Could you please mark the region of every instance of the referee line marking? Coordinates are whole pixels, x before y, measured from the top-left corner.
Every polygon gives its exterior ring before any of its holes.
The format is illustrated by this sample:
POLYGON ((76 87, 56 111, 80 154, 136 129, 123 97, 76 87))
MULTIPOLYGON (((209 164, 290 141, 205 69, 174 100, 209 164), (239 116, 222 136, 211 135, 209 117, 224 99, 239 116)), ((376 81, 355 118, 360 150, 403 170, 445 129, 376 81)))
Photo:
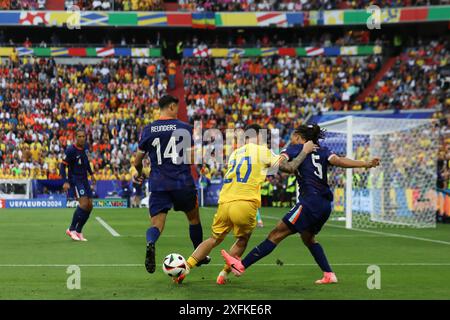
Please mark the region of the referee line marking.
POLYGON ((111 226, 106 223, 101 217, 97 216, 96 219, 108 232, 110 232, 113 237, 120 237, 120 234, 114 230, 111 226))
MULTIPOLYGON (((3 267, 67 267, 71 265, 76 265, 80 267, 123 267, 127 268, 128 267, 132 268, 137 267, 144 267, 144 264, 78 264, 75 263, 71 264, 0 264, 0 268, 3 267)), ((371 265, 384 266, 425 266, 450 266, 450 262, 448 263, 377 263, 371 262, 369 263, 333 263, 333 266, 367 266, 371 265)), ((317 266, 317 264, 313 263, 285 263, 281 266, 298 267, 304 267, 317 266)), ((278 264, 256 264, 252 267, 270 267, 279 266, 278 264)), ((223 262, 222 264, 209 264, 203 267, 214 266, 223 266, 223 262)))

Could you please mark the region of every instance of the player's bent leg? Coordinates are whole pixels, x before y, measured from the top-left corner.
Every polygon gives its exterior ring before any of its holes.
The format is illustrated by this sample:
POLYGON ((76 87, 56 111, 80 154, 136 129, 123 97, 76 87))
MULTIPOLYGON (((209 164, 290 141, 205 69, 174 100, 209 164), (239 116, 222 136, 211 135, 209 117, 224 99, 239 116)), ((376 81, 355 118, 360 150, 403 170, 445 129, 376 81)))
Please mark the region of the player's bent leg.
MULTIPOLYGON (((229 254, 234 257, 240 259, 240 258, 245 251, 252 233, 248 233, 237 237, 237 239, 230 249, 229 254)), ((232 269, 226 264, 223 269, 219 274, 216 280, 216 284, 222 285, 226 284, 228 281, 228 276, 232 269)))
POLYGON ((93 204, 92 199, 86 196, 83 196, 78 199, 79 203, 79 212, 77 224, 75 230, 76 234, 80 241, 88 241, 84 236, 82 232, 82 230, 84 226, 87 222, 89 218, 93 208, 93 204))
POLYGON ((277 225, 270 233, 268 237, 256 247, 252 249, 242 261, 230 255, 223 250, 222 249, 222 254, 225 259, 227 263, 231 268, 233 273, 237 276, 239 276, 243 274, 247 268, 258 261, 271 253, 280 242, 288 236, 294 233, 285 223, 282 219, 277 225))
POLYGON ((336 276, 332 270, 329 264, 324 251, 321 245, 317 242, 316 242, 314 233, 310 231, 305 231, 301 233, 302 241, 309 250, 317 263, 323 272, 323 278, 316 281, 315 284, 326 284, 337 283, 338 281, 336 276))
POLYGON ((147 230, 146 235, 147 244, 146 249, 146 253, 145 264, 146 270, 150 273, 154 273, 156 269, 155 254, 156 253, 155 244, 162 232, 164 228, 167 214, 167 212, 160 212, 160 213, 152 216, 151 218, 152 226, 147 230))
POLYGON ((211 237, 201 243, 191 255, 187 260, 187 264, 190 270, 196 266, 199 266, 199 263, 209 256, 208 255, 212 250, 212 249, 218 245, 222 242, 224 237, 217 238, 213 237, 211 237))
POLYGON ((211 237, 201 243, 186 261, 187 267, 186 272, 178 277, 173 278, 173 283, 181 284, 189 273, 191 269, 196 268, 194 267, 199 266, 200 262, 205 260, 209 256, 207 256, 212 250, 215 247, 223 241, 224 237, 219 238, 211 237))

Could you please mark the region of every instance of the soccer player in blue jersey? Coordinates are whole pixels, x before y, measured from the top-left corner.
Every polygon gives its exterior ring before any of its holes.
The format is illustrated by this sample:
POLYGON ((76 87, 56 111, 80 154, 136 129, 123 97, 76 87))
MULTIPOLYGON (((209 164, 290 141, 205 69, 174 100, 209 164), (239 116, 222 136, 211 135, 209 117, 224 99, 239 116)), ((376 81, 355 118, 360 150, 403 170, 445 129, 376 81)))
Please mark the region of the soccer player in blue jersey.
MULTIPOLYGON (((192 126, 177 119, 178 109, 178 99, 167 94, 159 100, 160 118, 145 127, 142 132, 134 165, 137 172, 134 176, 134 180, 142 184, 143 176, 143 166, 142 162, 145 156, 149 156, 151 169, 149 179, 149 188, 151 192, 149 200, 149 211, 152 225, 146 232, 147 243, 145 265, 149 273, 155 273, 155 244, 164 229, 167 213, 172 207, 177 211, 184 211, 189 222, 189 230, 190 238, 195 249, 203 240, 203 233, 199 213, 197 192, 191 172, 190 162, 193 157, 193 147, 192 126)), ((207 257, 198 264, 208 264, 211 258, 207 257)))
POLYGON ((83 235, 82 230, 88 219, 92 210, 93 206, 92 200, 93 196, 92 190, 89 184, 88 177, 88 172, 91 177, 91 181, 95 181, 88 157, 88 146, 86 142, 86 134, 83 128, 76 131, 76 142, 65 149, 65 157, 60 166, 60 174, 64 182, 63 188, 65 192, 69 191, 69 196, 77 199, 79 203, 73 215, 72 222, 66 233, 70 238, 76 241, 88 241, 83 235), (66 169, 68 166, 68 176, 66 176, 66 169))
MULTIPOLYGON (((358 161, 338 156, 325 147, 319 147, 319 139, 324 139, 324 131, 317 125, 303 125, 294 131, 290 146, 282 152, 288 162, 298 156, 303 159, 300 164, 288 171, 296 174, 299 186, 299 196, 297 204, 292 208, 270 233, 266 239, 257 246, 241 261, 222 250, 222 254, 234 274, 239 276, 254 263, 271 253, 280 242, 288 236, 299 232, 303 243, 307 247, 324 274, 322 279, 316 281, 316 284, 325 284, 336 283, 337 279, 328 262, 322 246, 314 239, 331 214, 331 204, 333 200, 333 195, 328 185, 327 176, 327 170, 329 165, 347 168, 372 168, 378 166, 380 162, 380 158, 374 158, 369 161, 358 161), (311 153, 303 151, 303 145, 310 140, 318 147, 311 153)), ((285 167, 284 163, 280 163, 280 168, 285 167)))

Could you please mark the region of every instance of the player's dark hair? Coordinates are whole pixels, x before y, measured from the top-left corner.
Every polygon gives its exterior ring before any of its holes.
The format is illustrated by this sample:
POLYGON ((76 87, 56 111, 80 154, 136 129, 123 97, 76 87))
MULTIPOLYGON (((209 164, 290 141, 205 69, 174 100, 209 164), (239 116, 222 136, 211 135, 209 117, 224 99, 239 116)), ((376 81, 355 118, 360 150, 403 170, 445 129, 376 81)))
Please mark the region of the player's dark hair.
POLYGON ((318 144, 319 139, 324 139, 326 130, 325 129, 321 129, 319 125, 315 124, 308 124, 310 125, 303 124, 305 125, 300 125, 296 130, 295 128, 295 133, 299 134, 304 140, 308 141, 312 141, 316 144, 318 144))
POLYGON ((262 131, 262 127, 260 125, 256 124, 250 124, 245 127, 245 131, 250 130, 255 130, 256 134, 258 135, 260 131, 261 129, 262 131))
POLYGON ((158 104, 161 110, 167 107, 171 104, 174 103, 178 104, 179 100, 179 99, 173 96, 169 95, 165 95, 159 99, 158 104))

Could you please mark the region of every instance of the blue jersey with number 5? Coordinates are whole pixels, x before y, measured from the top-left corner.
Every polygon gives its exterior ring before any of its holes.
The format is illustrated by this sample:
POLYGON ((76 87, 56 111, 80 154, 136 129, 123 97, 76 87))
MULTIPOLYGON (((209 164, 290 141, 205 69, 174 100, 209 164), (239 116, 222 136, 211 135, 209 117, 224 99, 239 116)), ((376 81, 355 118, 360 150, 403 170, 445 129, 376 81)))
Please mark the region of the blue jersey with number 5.
POLYGON ((151 168, 149 180, 150 184, 150 191, 167 191, 184 189, 190 187, 194 188, 195 186, 193 178, 191 174, 191 168, 186 151, 193 145, 192 128, 189 124, 183 122, 177 119, 161 119, 153 122, 145 127, 141 135, 139 143, 139 151, 148 154, 151 164, 151 168))
MULTIPOLYGON (((299 167, 296 173, 299 189, 300 197, 303 198, 310 196, 320 196, 330 201, 333 201, 333 196, 328 184, 327 173, 330 158, 334 155, 327 147, 320 147, 317 151, 309 154, 308 155, 299 167)), ((303 144, 292 144, 281 152, 288 157, 288 161, 294 159, 303 149, 303 144)))

